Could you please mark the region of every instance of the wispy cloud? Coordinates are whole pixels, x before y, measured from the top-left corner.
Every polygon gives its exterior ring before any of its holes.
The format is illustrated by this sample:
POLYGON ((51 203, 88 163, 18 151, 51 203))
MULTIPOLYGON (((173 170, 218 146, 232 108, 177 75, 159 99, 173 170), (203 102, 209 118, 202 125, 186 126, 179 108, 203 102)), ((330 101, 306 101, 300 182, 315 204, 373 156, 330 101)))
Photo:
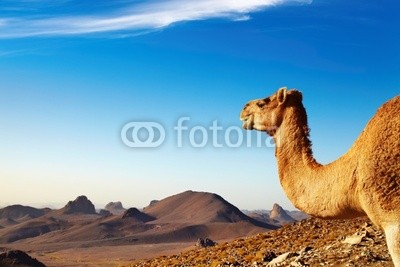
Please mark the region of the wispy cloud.
POLYGON ((0 50, 0 58, 5 57, 13 57, 23 55, 31 54, 35 51, 34 50, 22 49, 18 50, 0 50))
POLYGON ((109 11, 109 14, 87 15, 83 14, 77 15, 70 14, 66 15, 37 14, 33 17, 28 16, 20 17, 11 17, 0 19, 0 38, 17 38, 41 36, 57 36, 78 35, 109 32, 128 31, 146 31, 163 28, 175 23, 187 21, 203 20, 215 18, 222 18, 237 21, 250 19, 250 13, 264 9, 268 7, 289 3, 311 3, 312 0, 166 0, 162 1, 147 1, 137 4, 125 5, 123 9, 109 11))

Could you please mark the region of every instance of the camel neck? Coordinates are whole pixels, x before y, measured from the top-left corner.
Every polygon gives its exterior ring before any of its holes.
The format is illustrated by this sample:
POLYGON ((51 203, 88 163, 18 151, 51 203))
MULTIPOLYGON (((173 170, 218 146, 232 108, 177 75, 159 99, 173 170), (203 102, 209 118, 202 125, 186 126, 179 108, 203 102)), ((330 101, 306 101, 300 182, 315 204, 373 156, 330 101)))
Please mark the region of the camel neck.
POLYGON ((306 112, 304 107, 302 106, 292 107, 288 108, 282 124, 275 137, 275 141, 277 145, 276 151, 276 155, 278 162, 285 166, 289 164, 299 168, 311 168, 320 166, 320 164, 314 159, 311 144, 309 137, 309 131, 306 112))
POLYGON ((355 175, 355 170, 353 162, 350 158, 346 157, 324 166, 318 163, 314 158, 312 152, 306 113, 303 106, 288 107, 282 124, 275 135, 275 140, 277 144, 276 153, 280 181, 284 190, 288 197, 297 208, 317 217, 330 218, 349 218, 360 214, 360 210, 357 209, 358 205, 357 200, 353 198, 350 192, 354 186, 349 178, 355 175), (338 195, 346 197, 337 198, 338 195))

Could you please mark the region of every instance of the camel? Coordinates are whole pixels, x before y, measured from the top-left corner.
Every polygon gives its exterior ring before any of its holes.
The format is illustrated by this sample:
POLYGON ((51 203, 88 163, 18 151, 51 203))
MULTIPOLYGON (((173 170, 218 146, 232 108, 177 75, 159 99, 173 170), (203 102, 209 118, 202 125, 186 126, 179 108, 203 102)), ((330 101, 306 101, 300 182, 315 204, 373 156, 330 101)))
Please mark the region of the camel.
POLYGON ((302 103, 302 93, 296 90, 288 90, 284 87, 279 89, 276 93, 269 97, 251 101, 245 105, 240 115, 244 129, 263 131, 272 136, 275 142, 275 154, 277 161, 280 182, 286 194, 295 207, 315 217, 326 219, 347 219, 367 215, 373 223, 380 227, 385 233, 387 245, 395 267, 400 267, 400 96, 396 96, 380 107, 348 152, 336 160, 326 165, 319 164, 313 157, 306 111, 302 103))

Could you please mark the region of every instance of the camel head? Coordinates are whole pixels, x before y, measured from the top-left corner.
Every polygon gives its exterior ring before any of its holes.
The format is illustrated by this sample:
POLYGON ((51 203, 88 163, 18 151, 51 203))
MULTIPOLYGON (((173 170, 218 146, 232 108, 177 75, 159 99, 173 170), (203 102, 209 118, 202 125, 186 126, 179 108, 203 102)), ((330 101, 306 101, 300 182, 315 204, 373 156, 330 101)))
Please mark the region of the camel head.
POLYGON ((285 87, 279 89, 276 93, 268 97, 251 101, 247 103, 240 114, 240 118, 243 122, 243 129, 252 130, 264 131, 273 136, 282 123, 284 119, 285 112, 288 107, 301 104, 302 100, 302 93, 296 90, 289 90, 285 87))

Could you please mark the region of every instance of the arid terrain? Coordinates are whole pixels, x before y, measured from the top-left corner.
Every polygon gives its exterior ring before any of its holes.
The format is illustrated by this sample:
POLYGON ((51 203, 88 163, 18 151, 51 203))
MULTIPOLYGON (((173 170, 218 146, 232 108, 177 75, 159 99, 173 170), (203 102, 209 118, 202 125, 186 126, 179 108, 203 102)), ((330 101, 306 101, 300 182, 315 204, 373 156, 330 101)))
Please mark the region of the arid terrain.
POLYGON ((10 262, 17 261, 13 257, 19 257, 21 261, 35 262, 29 255, 47 266, 393 266, 390 260, 383 233, 371 224, 367 218, 327 221, 311 218, 299 211, 286 211, 276 203, 271 210, 241 211, 218 195, 210 193, 188 191, 157 201, 153 201, 145 209, 124 208, 120 202, 109 203, 103 210, 97 212, 91 201, 83 195, 58 210, 40 209, 18 205, 9 206, 0 210, 0 266, 43 266, 41 265, 6 265, 10 262), (16 250, 27 252, 28 256, 16 250))
POLYGON ((143 261, 138 261, 130 265, 131 267, 168 266, 274 266, 355 266, 393 266, 388 253, 383 233, 371 224, 367 218, 363 217, 358 219, 327 221, 312 218, 286 225, 280 229, 235 240, 218 244, 212 247, 194 249, 171 256, 165 256, 143 261))
MULTIPOLYGON (((47 209, 39 209, 18 205, 13 205, 0 209, 0 247, 25 251, 48 266, 107 266, 121 264, 129 264, 136 260, 177 253, 194 247, 198 238, 209 237, 216 241, 220 242, 240 237, 252 235, 276 229, 283 223, 276 219, 269 219, 264 215, 260 214, 264 219, 257 220, 255 212, 250 216, 246 215, 237 208, 216 194, 200 192, 187 191, 158 201, 152 201, 150 205, 141 210, 134 208, 125 209, 120 202, 108 203, 104 209, 96 211, 92 202, 85 196, 80 196, 76 199, 67 203, 62 209, 55 210, 47 209)), ((284 212, 285 218, 289 216, 284 212)))

